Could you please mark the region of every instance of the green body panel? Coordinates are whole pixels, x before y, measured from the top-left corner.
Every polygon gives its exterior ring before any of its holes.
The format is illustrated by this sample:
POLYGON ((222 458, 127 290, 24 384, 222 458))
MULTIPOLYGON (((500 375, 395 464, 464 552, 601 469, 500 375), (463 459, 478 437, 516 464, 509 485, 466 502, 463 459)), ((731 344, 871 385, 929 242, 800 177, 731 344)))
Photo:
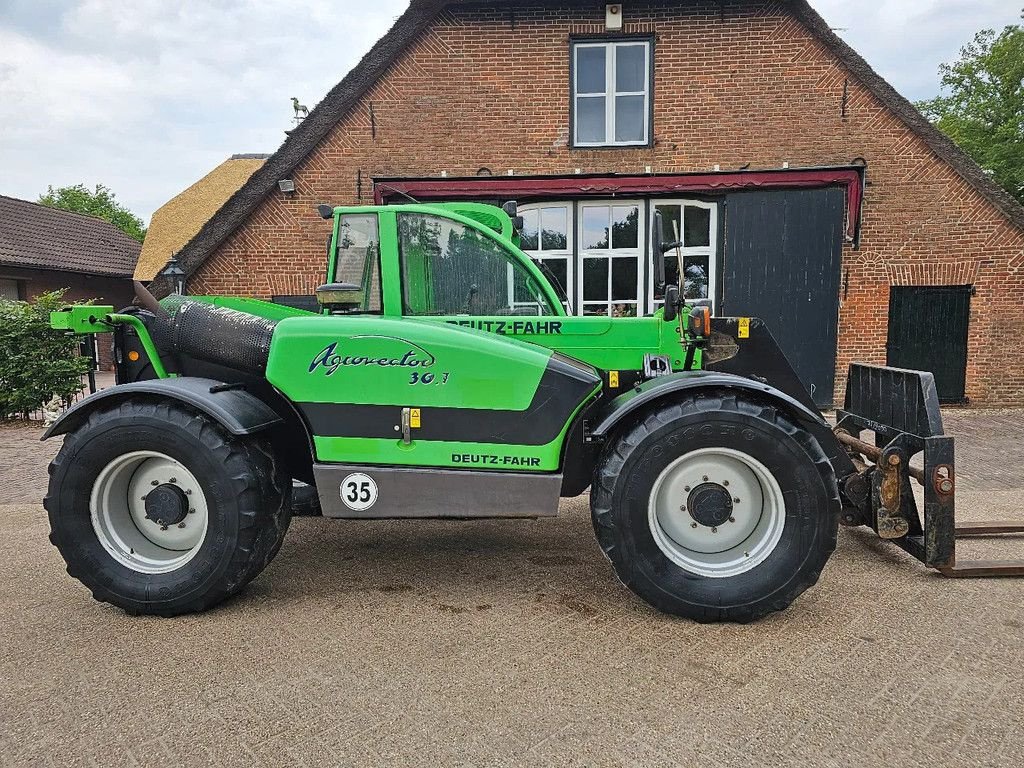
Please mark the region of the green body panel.
MULTIPOLYGON (((551 350, 511 339, 427 320, 338 315, 285 318, 275 328, 267 370, 267 380, 301 409, 312 404, 337 404, 337 415, 332 417, 328 408, 315 411, 344 430, 353 412, 347 405, 387 406, 373 418, 387 418, 386 428, 399 427, 403 408, 422 409, 423 420, 434 418, 431 409, 456 407, 461 410, 480 410, 479 419, 487 420, 489 411, 528 411, 551 357, 551 350)), ((424 466, 477 466, 490 462, 494 470, 556 471, 566 430, 577 407, 560 426, 558 437, 543 446, 416 439, 417 425, 412 426, 412 442, 406 445, 397 429, 393 438, 318 435, 318 424, 309 419, 318 461, 424 466), (477 455, 496 456, 497 460, 464 458, 477 455)))
POLYGON ((444 406, 456 403, 462 408, 525 410, 530 403, 551 354, 549 350, 492 335, 474 333, 451 325, 408 319, 400 320, 369 316, 316 316, 286 319, 278 324, 273 335, 266 378, 294 402, 329 402, 410 406, 444 406), (429 374, 429 383, 420 383, 429 374))
MULTIPOLYGON (((663 355, 671 359, 673 370, 682 370, 685 360, 685 348, 681 342, 678 330, 680 319, 666 324, 659 311, 655 316, 635 318, 581 317, 471 317, 455 316, 426 319, 430 321, 440 321, 521 340, 556 351, 605 371, 642 370, 645 354, 663 355)), ((699 368, 699 349, 695 360, 699 368)))

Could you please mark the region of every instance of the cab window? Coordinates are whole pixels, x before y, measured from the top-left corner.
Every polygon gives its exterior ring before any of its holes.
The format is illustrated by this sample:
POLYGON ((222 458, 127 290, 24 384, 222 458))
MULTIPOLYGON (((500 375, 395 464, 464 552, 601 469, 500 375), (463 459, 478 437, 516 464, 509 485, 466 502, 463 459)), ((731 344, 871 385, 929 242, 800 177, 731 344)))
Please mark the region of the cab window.
POLYGON ((376 214, 341 215, 339 221, 333 282, 348 283, 360 289, 362 301, 359 311, 370 314, 380 314, 382 310, 380 271, 380 257, 378 219, 376 214))
POLYGON ((541 286, 520 262, 497 242, 475 229, 445 218, 431 215, 406 213, 397 215, 401 266, 404 315, 464 315, 477 316, 500 315, 550 315, 555 314, 541 286))

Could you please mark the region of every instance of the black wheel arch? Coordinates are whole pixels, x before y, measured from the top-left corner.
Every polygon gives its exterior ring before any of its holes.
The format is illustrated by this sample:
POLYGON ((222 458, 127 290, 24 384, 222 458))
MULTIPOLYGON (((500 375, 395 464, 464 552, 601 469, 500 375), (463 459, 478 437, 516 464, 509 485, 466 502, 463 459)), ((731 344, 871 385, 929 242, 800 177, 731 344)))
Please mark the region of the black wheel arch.
POLYGON ((181 376, 165 379, 151 379, 122 384, 98 392, 84 399, 65 412, 42 436, 42 440, 72 432, 87 421, 93 411, 132 399, 169 400, 182 403, 208 416, 235 436, 246 436, 265 432, 272 443, 279 448, 279 457, 288 464, 293 478, 312 483, 312 442, 307 425, 288 400, 268 386, 253 387, 246 383, 231 383, 203 377, 181 376))
POLYGON ((682 396, 700 390, 733 390, 775 406, 804 427, 814 436, 832 463, 837 476, 843 477, 855 471, 845 451, 834 435, 830 426, 821 413, 807 406, 796 397, 766 383, 739 375, 709 371, 693 371, 676 373, 648 380, 611 401, 598 413, 590 433, 592 439, 607 440, 620 428, 653 409, 682 396))

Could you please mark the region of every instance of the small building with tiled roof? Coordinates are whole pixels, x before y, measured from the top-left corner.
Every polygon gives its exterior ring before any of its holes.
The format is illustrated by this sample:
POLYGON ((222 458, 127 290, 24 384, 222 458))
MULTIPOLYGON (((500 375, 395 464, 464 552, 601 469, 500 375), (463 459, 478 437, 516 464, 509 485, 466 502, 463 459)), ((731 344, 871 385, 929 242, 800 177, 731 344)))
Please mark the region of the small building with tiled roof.
POLYGON ((105 220, 0 195, 0 297, 10 299, 28 299, 47 291, 66 288, 71 299, 93 299, 114 305, 130 303, 132 294, 131 277, 143 245, 105 220))
POLYGON ((238 191, 269 156, 265 154, 235 154, 161 207, 153 214, 135 271, 135 280, 152 281, 173 255, 185 246, 217 211, 238 191))
MULTIPOLYGON (((94 300, 98 303, 123 307, 131 303, 134 295, 131 278, 143 245, 105 220, 0 195, 0 299, 27 300, 46 292, 63 289, 68 300, 94 300)), ((109 360, 105 342, 99 345, 101 367, 107 367, 109 360)))

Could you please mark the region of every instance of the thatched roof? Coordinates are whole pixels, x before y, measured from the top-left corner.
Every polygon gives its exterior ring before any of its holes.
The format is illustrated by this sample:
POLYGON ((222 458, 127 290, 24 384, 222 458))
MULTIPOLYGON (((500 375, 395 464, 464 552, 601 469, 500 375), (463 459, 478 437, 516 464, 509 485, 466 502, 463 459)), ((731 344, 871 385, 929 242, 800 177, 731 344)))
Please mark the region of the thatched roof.
POLYGON ((131 275, 139 256, 141 244, 105 220, 10 197, 0 196, 0 266, 41 269, 91 275, 127 278, 131 275))
MULTIPOLYGON (((338 85, 334 87, 268 160, 197 233, 182 250, 179 260, 186 272, 192 273, 240 226, 274 188, 279 179, 289 178, 295 168, 307 157, 411 43, 427 29, 439 11, 449 6, 471 4, 477 6, 492 5, 503 8, 574 3, 593 5, 595 0, 479 0, 411 0, 409 8, 338 85)), ((921 115, 919 111, 871 68, 864 59, 836 35, 806 0, 782 0, 782 4, 814 34, 875 97, 895 114, 933 151, 1018 227, 1024 230, 1024 207, 1001 188, 962 150, 921 115)), ((690 0, 676 0, 682 5, 690 0)))
POLYGON ((150 281, 162 270, 173 254, 181 250, 219 210, 230 197, 238 191, 269 156, 265 154, 236 154, 158 209, 153 215, 134 274, 135 280, 150 281))

